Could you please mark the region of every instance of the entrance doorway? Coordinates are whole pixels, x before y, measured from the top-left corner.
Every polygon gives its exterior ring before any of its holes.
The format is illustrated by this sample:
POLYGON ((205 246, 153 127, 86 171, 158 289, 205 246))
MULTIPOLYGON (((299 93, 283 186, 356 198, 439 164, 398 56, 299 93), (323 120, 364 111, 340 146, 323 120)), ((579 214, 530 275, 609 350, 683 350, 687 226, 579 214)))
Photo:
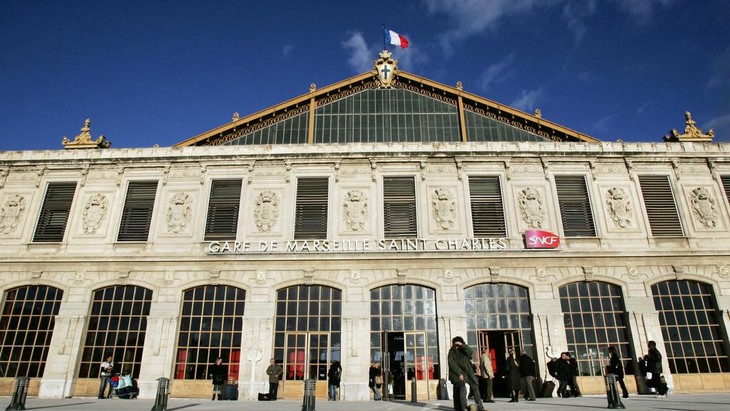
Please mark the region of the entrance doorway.
POLYGON ((283 378, 283 394, 283 398, 296 398, 302 395, 305 379, 317 379, 316 388, 317 397, 324 397, 327 387, 327 371, 330 358, 329 333, 303 332, 301 333, 287 333, 284 360, 282 365, 284 373, 283 378))
POLYGON ((384 375, 383 397, 387 400, 410 400, 412 396, 412 383, 416 384, 417 399, 430 399, 429 386, 429 381, 434 379, 434 368, 433 359, 428 356, 426 332, 384 332, 381 334, 383 351, 383 362, 382 367, 384 375))
POLYGON ((506 383, 505 372, 506 360, 509 349, 512 349, 517 357, 522 349, 519 330, 481 330, 477 332, 478 338, 479 352, 481 353, 484 348, 488 349, 492 364, 494 374, 493 387, 493 395, 496 397, 509 397, 509 390, 506 383))

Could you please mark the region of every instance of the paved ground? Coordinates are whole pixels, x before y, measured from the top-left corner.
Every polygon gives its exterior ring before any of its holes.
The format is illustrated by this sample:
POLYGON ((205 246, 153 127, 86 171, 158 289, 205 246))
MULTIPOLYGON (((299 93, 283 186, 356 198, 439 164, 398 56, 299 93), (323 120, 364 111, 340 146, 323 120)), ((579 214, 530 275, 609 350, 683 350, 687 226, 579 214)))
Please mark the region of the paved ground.
MULTIPOLYGON (((671 395, 666 398, 658 399, 651 396, 633 396, 623 402, 627 410, 641 410, 674 411, 680 410, 699 411, 730 410, 730 393, 726 394, 691 394, 671 395)), ((154 400, 122 400, 118 399, 104 400, 89 398, 52 399, 29 397, 25 404, 26 410, 67 411, 124 411, 141 410, 150 411, 154 405, 154 400)), ((171 399, 168 403, 167 411, 216 411, 233 410, 278 411, 302 411, 302 401, 251 402, 247 401, 219 401, 180 399, 171 399)), ((560 411, 564 409, 588 410, 607 409, 607 402, 604 397, 586 396, 581 398, 570 398, 564 400, 560 398, 538 399, 534 402, 507 403, 508 399, 497 399, 495 404, 488 404, 487 410, 529 411, 546 410, 560 411)), ((320 401, 315 404, 316 411, 406 411, 431 410, 452 411, 453 407, 451 401, 430 401, 426 403, 394 402, 334 402, 320 401)), ((0 397, 0 410, 10 404, 10 397, 0 397)))

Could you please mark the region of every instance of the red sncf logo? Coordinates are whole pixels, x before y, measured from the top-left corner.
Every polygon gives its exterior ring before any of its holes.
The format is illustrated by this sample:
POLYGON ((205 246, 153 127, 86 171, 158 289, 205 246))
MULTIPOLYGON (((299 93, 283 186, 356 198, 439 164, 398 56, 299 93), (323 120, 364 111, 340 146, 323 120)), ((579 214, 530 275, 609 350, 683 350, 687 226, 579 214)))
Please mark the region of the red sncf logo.
POLYGON ((549 249, 558 248, 560 244, 560 240, 558 236, 548 231, 536 229, 525 230, 524 236, 525 248, 530 249, 549 249))

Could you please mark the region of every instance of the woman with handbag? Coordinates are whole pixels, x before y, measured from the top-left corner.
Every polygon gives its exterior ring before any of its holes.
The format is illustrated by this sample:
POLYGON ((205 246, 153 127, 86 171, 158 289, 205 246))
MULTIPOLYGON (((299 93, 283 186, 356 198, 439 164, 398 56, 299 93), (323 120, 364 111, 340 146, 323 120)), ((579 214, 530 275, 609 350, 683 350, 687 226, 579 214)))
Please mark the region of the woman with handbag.
POLYGON ((383 384, 383 380, 379 362, 373 362, 369 369, 369 386, 373 392, 375 401, 379 401, 383 399, 382 398, 380 390, 383 384))

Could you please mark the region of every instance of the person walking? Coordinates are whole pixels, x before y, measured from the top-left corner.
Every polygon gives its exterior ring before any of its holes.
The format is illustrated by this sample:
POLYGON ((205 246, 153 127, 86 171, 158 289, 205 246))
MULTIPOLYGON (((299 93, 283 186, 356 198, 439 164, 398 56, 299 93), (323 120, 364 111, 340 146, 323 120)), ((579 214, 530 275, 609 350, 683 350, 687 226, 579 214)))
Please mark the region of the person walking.
POLYGON ((372 362, 369 371, 369 387, 373 392, 375 402, 382 400, 380 389, 383 384, 383 380, 379 362, 372 362))
POLYGON ((332 363, 328 371, 328 401, 337 401, 337 390, 340 385, 342 369, 340 362, 335 360, 332 363))
POLYGON ((566 352, 566 355, 569 366, 569 372, 570 378, 569 382, 571 387, 573 396, 576 397, 581 397, 582 395, 577 382, 577 378, 579 375, 579 369, 577 361, 569 352, 566 352))
POLYGON ((619 356, 615 347, 613 346, 608 346, 609 356, 609 365, 607 371, 615 375, 617 381, 622 391, 622 398, 626 399, 629 398, 628 391, 624 382, 624 370, 619 356))
POLYGON ((269 367, 267 368, 266 372, 269 377, 269 401, 277 401, 279 381, 283 373, 283 370, 281 366, 277 364, 274 358, 271 358, 269 367))
POLYGON ((570 396, 568 392, 568 387, 570 384, 571 377, 570 376, 570 369, 567 357, 567 353, 563 352, 560 357, 556 362, 555 368, 556 370, 556 378, 559 380, 558 395, 563 398, 570 396))
POLYGON ((466 385, 468 384, 474 395, 474 399, 478 407, 478 411, 484 411, 484 409, 475 374, 471 362, 473 351, 465 342, 462 337, 457 336, 452 339, 452 346, 449 351, 448 356, 449 378, 454 387, 454 411, 466 411, 468 403, 467 400, 466 385))
POLYGON ((227 373, 227 367, 222 364, 222 357, 217 357, 213 365, 211 365, 209 370, 209 374, 212 379, 213 391, 212 400, 216 400, 216 396, 218 400, 222 400, 222 389, 226 383, 227 373))
POLYGON ((494 372, 491 360, 491 356, 488 348, 486 346, 482 351, 480 358, 480 363, 479 367, 480 373, 480 391, 482 394, 482 398, 483 402, 494 403, 493 396, 493 384, 494 372))
POLYGON ((520 377, 519 364, 515 358, 514 350, 509 347, 505 365, 505 372, 506 380, 511 399, 509 402, 518 402, 521 378, 520 377))
POLYGON ((662 355, 656 347, 656 341, 648 341, 647 368, 647 372, 650 372, 652 375, 648 385, 656 389, 657 397, 660 398, 666 397, 668 389, 666 383, 661 383, 661 373, 663 372, 662 361, 662 355))
POLYGON ((113 386, 112 388, 110 380, 113 376, 114 368, 113 357, 109 354, 104 361, 100 365, 100 385, 98 395, 98 399, 103 399, 111 397, 113 386), (107 384, 109 387, 108 394, 105 394, 107 384))
POLYGON ((535 364, 531 357, 527 355, 526 351, 522 349, 519 361, 519 371, 523 389, 524 396, 527 401, 536 401, 536 396, 533 383, 535 377, 535 364))

